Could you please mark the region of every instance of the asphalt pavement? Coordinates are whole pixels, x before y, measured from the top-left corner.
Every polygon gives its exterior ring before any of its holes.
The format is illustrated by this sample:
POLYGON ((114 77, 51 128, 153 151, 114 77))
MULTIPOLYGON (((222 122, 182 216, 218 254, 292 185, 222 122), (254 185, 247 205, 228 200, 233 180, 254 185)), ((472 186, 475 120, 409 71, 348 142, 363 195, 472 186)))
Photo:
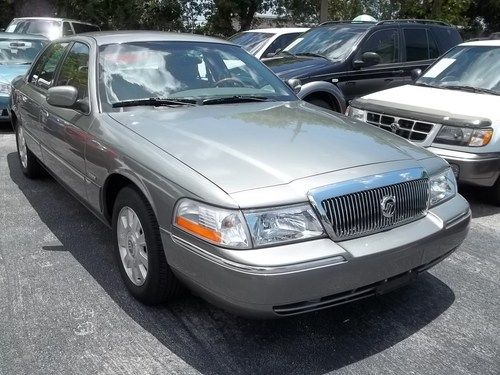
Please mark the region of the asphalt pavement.
POLYGON ((7 126, 0 126, 0 375, 39 374, 321 374, 329 373, 350 374, 500 374, 500 208, 487 204, 484 191, 473 189, 461 190, 472 205, 473 218, 469 237, 455 253, 407 287, 383 296, 297 317, 267 321, 246 320, 219 309, 190 294, 167 306, 151 308, 138 303, 127 292, 121 280, 112 255, 111 231, 51 178, 30 181, 22 175, 15 149, 15 138, 7 126))

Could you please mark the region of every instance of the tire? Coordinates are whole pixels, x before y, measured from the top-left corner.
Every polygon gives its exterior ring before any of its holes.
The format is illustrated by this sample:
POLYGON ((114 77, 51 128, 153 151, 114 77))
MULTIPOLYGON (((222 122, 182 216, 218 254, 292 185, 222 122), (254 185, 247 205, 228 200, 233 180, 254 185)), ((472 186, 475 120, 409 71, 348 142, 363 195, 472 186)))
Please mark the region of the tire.
POLYGON ((114 250, 121 276, 129 291, 135 298, 147 305, 155 305, 165 303, 180 294, 182 287, 170 268, 167 262, 163 248, 158 224, 154 213, 149 203, 144 196, 131 186, 126 186, 120 190, 114 204, 112 219, 114 250), (139 220, 139 226, 133 216, 139 220))
POLYGON ((323 99, 317 98, 314 98, 306 100, 308 102, 319 107, 327 109, 332 111, 336 111, 336 109, 329 103, 323 99))
POLYGON ((24 135, 24 130, 22 125, 18 122, 15 128, 16 138, 17 152, 22 172, 27 177, 32 179, 40 177, 44 174, 44 170, 36 156, 30 151, 26 143, 24 135))

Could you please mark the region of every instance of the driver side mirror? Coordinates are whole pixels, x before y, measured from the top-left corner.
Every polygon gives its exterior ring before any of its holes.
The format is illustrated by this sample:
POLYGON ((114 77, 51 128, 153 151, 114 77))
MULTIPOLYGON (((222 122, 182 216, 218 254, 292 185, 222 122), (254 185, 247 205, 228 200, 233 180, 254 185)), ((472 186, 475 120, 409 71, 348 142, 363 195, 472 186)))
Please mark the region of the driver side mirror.
POLYGON ((75 87, 71 86, 56 86, 48 89, 46 99, 49 104, 56 107, 70 108, 75 106, 77 103, 78 95, 78 91, 75 87))
POLYGON ((361 56, 361 60, 355 60, 353 63, 354 68, 359 68, 373 66, 379 64, 381 61, 381 56, 374 52, 364 52, 361 56))
POLYGON ((295 79, 293 78, 286 81, 286 82, 289 87, 291 87, 295 94, 297 94, 300 92, 301 88, 301 82, 299 79, 295 79))
POLYGON ((410 75, 412 80, 415 81, 421 76, 422 72, 422 70, 418 68, 411 70, 410 75))

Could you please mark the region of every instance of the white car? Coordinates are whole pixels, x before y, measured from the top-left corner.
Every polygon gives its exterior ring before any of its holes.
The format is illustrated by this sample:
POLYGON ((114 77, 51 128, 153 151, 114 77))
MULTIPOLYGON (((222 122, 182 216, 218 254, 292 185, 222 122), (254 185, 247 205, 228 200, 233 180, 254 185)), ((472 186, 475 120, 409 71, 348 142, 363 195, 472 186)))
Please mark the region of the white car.
POLYGON ((460 183, 489 187, 494 202, 500 205, 500 40, 485 40, 463 43, 453 48, 431 66, 412 84, 377 92, 352 101, 347 112, 350 116, 392 132, 428 149, 448 161, 460 183))
POLYGON ((266 28, 264 29, 257 29, 240 32, 230 37, 229 41, 241 46, 250 53, 259 59, 272 57, 291 43, 300 35, 310 28, 266 28))

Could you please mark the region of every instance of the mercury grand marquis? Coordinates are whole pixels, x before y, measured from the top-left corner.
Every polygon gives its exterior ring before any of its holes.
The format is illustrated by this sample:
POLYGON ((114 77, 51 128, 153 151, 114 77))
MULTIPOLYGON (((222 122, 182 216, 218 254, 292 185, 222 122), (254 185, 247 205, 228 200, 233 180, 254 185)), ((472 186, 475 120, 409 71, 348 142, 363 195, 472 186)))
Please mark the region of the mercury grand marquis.
POLYGON ((457 193, 456 180, 446 161, 426 150, 381 129, 361 126, 357 120, 316 107, 299 100, 292 90, 259 61, 232 43, 207 37, 155 32, 107 32, 66 37, 53 42, 41 53, 24 78, 13 83, 12 114, 22 172, 31 179, 46 170, 111 228, 118 266, 129 293, 146 304, 162 303, 174 298, 184 285, 213 303, 241 314, 258 317, 287 316, 324 308, 393 290, 409 281, 453 252, 463 241, 469 228, 470 210, 467 201, 457 193))

